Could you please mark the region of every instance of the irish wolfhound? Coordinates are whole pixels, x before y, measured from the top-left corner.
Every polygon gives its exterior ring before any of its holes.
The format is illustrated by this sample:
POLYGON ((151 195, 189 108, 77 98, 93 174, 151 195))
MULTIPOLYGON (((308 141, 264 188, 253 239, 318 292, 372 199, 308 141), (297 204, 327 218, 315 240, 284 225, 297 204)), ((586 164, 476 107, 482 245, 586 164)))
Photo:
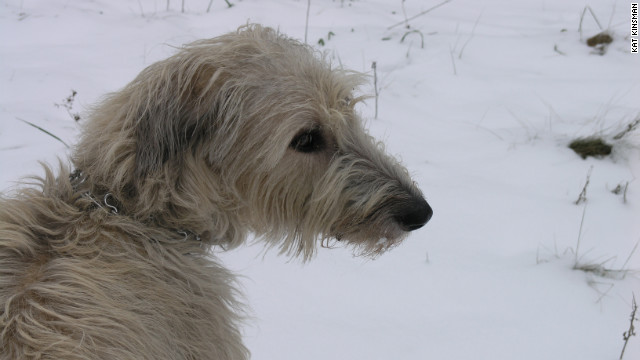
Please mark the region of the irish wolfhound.
POLYGON ((3 359, 248 359, 248 352, 242 343, 239 328, 241 317, 232 274, 217 263, 208 252, 215 244, 227 249, 241 245, 249 233, 288 254, 309 260, 319 243, 333 238, 352 245, 359 254, 374 256, 390 248, 430 219, 432 211, 402 165, 383 152, 382 145, 366 133, 353 107, 360 99, 351 94, 362 78, 358 74, 332 68, 309 47, 256 24, 220 37, 194 42, 166 60, 153 64, 122 90, 109 96, 95 109, 72 156, 73 167, 61 166, 57 176, 47 167, 45 177, 0 202, 0 343, 3 359))

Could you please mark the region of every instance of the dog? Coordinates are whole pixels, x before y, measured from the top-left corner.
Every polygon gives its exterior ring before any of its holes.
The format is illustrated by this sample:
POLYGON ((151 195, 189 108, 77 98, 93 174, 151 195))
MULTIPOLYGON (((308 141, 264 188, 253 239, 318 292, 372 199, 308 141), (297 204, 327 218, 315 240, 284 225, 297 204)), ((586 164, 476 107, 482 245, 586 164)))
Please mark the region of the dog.
POLYGON ((401 163, 385 153, 383 145, 367 134, 354 106, 364 98, 352 95, 364 78, 358 73, 332 67, 323 56, 306 45, 260 25, 247 25, 232 33, 188 44, 173 56, 148 67, 121 91, 111 94, 94 108, 68 164, 56 171, 45 165, 45 175, 0 200, 0 342, 2 359, 199 359, 240 360, 250 358, 239 331, 244 316, 233 274, 220 265, 210 253, 214 245, 228 250, 245 242, 249 234, 285 254, 309 261, 319 246, 333 240, 352 246, 357 255, 375 257, 399 244, 409 233, 428 223, 433 211, 401 163))

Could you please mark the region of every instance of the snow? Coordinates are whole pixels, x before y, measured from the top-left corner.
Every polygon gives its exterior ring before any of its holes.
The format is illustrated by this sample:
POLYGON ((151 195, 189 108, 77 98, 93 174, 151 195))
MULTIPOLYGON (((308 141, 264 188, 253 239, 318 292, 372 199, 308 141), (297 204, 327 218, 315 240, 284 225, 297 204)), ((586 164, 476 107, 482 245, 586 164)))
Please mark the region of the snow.
MULTIPOLYGON (((239 275, 251 316, 244 328, 245 340, 255 359, 618 359, 623 345, 622 333, 628 329, 632 295, 640 296, 640 250, 632 252, 640 237, 640 136, 637 130, 615 143, 612 157, 583 160, 566 146, 579 136, 599 135, 610 139, 640 115, 640 55, 629 54, 630 2, 609 0, 588 4, 600 23, 611 31, 615 39, 602 57, 585 45, 585 39, 601 31, 588 10, 582 21, 582 37, 578 30, 585 3, 577 0, 557 1, 455 0, 408 22, 417 32, 406 35, 405 25, 387 28, 404 20, 403 6, 408 18, 435 5, 438 1, 312 0, 307 38, 311 44, 322 38, 331 61, 371 75, 371 63, 376 60, 379 92, 379 117, 374 119, 374 99, 359 108, 372 134, 386 142, 388 151, 404 161, 435 211, 432 221, 392 251, 374 260, 353 257, 347 248, 321 249, 316 259, 304 265, 255 244, 215 255, 239 275), (577 258, 578 264, 603 264, 607 269, 622 270, 604 276, 573 269, 577 258), (591 170, 586 203, 575 205, 591 170), (611 192, 617 185, 628 183, 626 198, 611 192)), ((60 103, 75 90, 72 112, 79 112, 83 119, 103 94, 120 89, 146 66, 173 53, 181 44, 231 31, 248 22, 264 23, 301 40, 305 35, 306 0, 231 0, 233 7, 216 0, 207 14, 208 0, 186 0, 183 14, 180 1, 153 0, 86 1, 70 0, 4 0, 0 5, 0 188, 9 193, 21 177, 42 172, 38 161, 53 163, 69 154, 63 144, 17 119, 30 121, 73 145, 79 127, 60 103)), ((640 359, 640 337, 631 337, 624 359, 640 359)), ((361 90, 372 95, 371 84, 361 90)))

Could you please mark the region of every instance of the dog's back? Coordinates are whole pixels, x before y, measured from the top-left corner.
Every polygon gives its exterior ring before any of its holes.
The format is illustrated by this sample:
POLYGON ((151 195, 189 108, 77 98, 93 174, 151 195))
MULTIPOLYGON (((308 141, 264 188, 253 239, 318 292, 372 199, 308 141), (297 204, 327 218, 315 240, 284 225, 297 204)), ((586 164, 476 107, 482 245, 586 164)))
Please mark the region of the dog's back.
POLYGON ((181 234, 169 234, 143 226, 115 213, 100 200, 74 189, 65 168, 57 179, 49 169, 37 187, 31 186, 21 190, 14 197, 0 199, 0 359, 242 359, 248 357, 236 326, 238 318, 231 276, 225 269, 205 259, 203 253, 194 241, 183 241, 181 234))

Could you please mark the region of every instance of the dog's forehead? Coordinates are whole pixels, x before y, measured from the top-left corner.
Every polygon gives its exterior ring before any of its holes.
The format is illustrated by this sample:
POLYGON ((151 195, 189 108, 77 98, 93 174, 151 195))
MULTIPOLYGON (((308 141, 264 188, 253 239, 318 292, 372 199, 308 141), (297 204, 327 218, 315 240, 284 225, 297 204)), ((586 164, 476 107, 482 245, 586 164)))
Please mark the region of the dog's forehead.
POLYGON ((272 74, 260 80, 261 85, 257 88, 265 97, 272 98, 274 103, 279 104, 281 110, 289 108, 307 115, 313 114, 314 117, 330 118, 341 117, 353 113, 354 96, 353 91, 357 85, 349 76, 345 76, 341 71, 333 70, 321 63, 314 67, 292 69, 276 74, 272 74))

